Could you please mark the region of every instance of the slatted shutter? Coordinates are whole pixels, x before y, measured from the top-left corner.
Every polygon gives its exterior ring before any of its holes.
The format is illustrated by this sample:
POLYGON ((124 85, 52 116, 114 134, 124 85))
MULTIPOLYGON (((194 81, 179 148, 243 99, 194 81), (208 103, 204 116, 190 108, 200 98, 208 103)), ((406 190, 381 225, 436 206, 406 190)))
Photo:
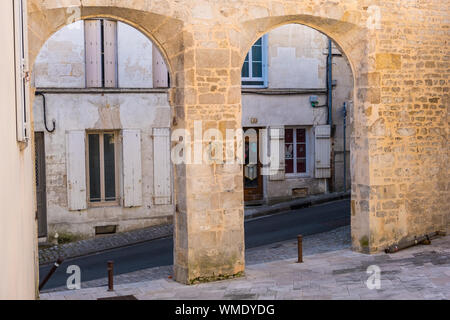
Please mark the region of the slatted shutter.
POLYGON ((331 130, 329 125, 315 126, 315 178, 331 178, 331 143, 330 139, 331 135, 331 130))
POLYGON ((85 20, 85 44, 86 66, 86 83, 87 87, 102 87, 102 61, 101 57, 102 53, 101 51, 102 45, 101 40, 101 20, 85 20))
POLYGON ((171 172, 170 149, 170 128, 153 128, 153 146, 154 168, 154 203, 157 205, 171 204, 171 196, 172 192, 171 187, 171 172))
POLYGON ((269 180, 273 181, 285 180, 285 137, 284 126, 271 126, 270 129, 270 171, 269 180))
POLYGON ((106 88, 113 88, 117 87, 117 22, 109 20, 104 20, 103 24, 104 32, 104 79, 106 88))
POLYGON ((141 148, 141 134, 140 130, 123 130, 123 173, 123 184, 124 200, 123 207, 135 207, 142 206, 142 171, 141 148))
POLYGON ((66 134, 66 157, 67 177, 68 209, 74 211, 87 209, 86 175, 85 158, 85 131, 71 131, 66 134))
POLYGON ((153 45, 152 53, 153 65, 153 87, 156 88, 167 88, 169 85, 169 81, 168 70, 165 62, 160 52, 157 47, 153 45))

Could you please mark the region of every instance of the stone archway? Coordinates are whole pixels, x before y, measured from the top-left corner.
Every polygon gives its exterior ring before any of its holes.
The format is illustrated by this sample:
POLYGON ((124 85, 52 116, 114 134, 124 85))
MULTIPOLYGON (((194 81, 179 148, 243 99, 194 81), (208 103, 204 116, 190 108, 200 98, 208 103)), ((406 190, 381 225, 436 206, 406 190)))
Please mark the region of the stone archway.
MULTIPOLYGON (((184 128, 193 134, 195 121, 203 121, 205 130, 215 128, 222 131, 240 128, 241 114, 240 71, 246 53, 256 38, 277 26, 289 23, 301 23, 316 29, 333 38, 350 60, 355 78, 355 97, 354 126, 352 134, 352 164, 355 169, 352 185, 352 224, 354 249, 365 252, 375 252, 396 241, 447 227, 448 213, 446 181, 446 159, 437 151, 446 148, 444 111, 448 98, 440 85, 441 93, 428 90, 425 86, 426 80, 433 82, 446 81, 444 76, 432 73, 437 63, 431 57, 423 65, 424 71, 430 71, 428 78, 415 72, 414 54, 418 51, 405 40, 398 40, 395 47, 377 40, 377 35, 386 36, 387 32, 383 27, 393 25, 400 17, 404 17, 404 26, 396 26, 399 32, 407 31, 409 25, 415 24, 415 16, 402 9, 395 15, 389 5, 368 6, 361 0, 343 4, 336 2, 323 3, 319 0, 285 2, 257 0, 250 5, 243 1, 225 1, 216 4, 201 0, 182 3, 170 0, 152 1, 116 1, 113 8, 107 0, 69 7, 58 1, 29 0, 30 61, 33 62, 41 46, 50 35, 73 19, 99 16, 110 17, 127 22, 151 38, 166 58, 174 80, 171 94, 174 122, 173 128, 184 128), (416 129, 426 117, 419 114, 407 115, 410 110, 426 113, 430 105, 439 112, 428 119, 429 125, 416 129), (421 93, 412 90, 413 85, 421 88, 421 93), (387 13, 383 21, 380 16, 382 12, 387 13), (430 154, 427 148, 437 152, 430 154)), ((191 283, 197 280, 211 280, 241 274, 245 268, 244 255, 242 169, 241 165, 205 164, 177 164, 175 178, 177 205, 175 220, 175 277, 180 282, 191 283)), ((412 39, 419 49, 423 47, 420 39, 412 39)), ((423 26, 431 31, 431 23, 423 26)))

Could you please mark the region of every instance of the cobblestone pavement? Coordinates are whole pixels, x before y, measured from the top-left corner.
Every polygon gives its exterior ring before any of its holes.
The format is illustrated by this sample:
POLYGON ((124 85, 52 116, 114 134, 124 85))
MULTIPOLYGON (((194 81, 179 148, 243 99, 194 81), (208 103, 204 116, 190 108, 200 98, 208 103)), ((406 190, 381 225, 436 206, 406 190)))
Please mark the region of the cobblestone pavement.
POLYGON ((77 257, 115 248, 122 247, 147 241, 169 236, 171 236, 173 232, 173 224, 168 224, 166 225, 154 226, 148 228, 111 235, 78 241, 71 243, 61 245, 57 245, 49 248, 39 250, 39 262, 41 265, 55 262, 59 257, 63 257, 64 259, 77 257))
MULTIPOLYGON (((116 292, 107 292, 106 287, 85 288, 93 283, 83 283, 84 289, 73 291, 61 291, 42 294, 40 298, 44 300, 59 299, 94 299, 111 296, 134 295, 139 299, 357 299, 450 299, 450 237, 435 239, 430 246, 418 246, 404 250, 392 255, 382 253, 374 255, 364 255, 350 251, 349 226, 326 233, 307 237, 303 240, 304 248, 304 263, 300 264, 296 263, 296 245, 293 240, 248 250, 246 274, 243 278, 187 286, 179 284, 168 278, 172 267, 154 268, 116 277, 116 292), (366 272, 370 265, 377 265, 381 271, 381 289, 368 289, 366 282, 371 275, 366 272)), ((101 280, 96 285, 105 284, 101 280)))

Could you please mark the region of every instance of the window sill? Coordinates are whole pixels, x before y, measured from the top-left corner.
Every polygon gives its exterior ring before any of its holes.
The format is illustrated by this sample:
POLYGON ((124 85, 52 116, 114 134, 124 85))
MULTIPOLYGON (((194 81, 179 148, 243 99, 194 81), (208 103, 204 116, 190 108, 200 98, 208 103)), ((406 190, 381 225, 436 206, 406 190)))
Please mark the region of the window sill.
POLYGON ((118 200, 113 202, 89 202, 88 204, 88 208, 92 208, 113 207, 121 207, 118 200))
POLYGON ((312 178, 310 174, 308 172, 306 173, 291 173, 285 174, 286 179, 290 179, 307 178, 312 178))

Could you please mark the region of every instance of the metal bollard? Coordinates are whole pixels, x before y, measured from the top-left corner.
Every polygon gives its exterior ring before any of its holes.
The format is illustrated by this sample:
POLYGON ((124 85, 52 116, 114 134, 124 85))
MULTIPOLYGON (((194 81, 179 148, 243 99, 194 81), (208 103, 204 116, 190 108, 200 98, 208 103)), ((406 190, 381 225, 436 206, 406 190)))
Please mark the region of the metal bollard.
POLYGON ((302 245, 302 235, 298 235, 298 263, 302 263, 303 262, 302 245))
POLYGON ((60 256, 54 264, 52 268, 45 278, 39 286, 39 291, 43 290, 42 289, 52 276, 56 271, 58 267, 62 264, 63 260, 60 256))
POLYGON ((109 266, 107 267, 108 273, 108 291, 114 291, 114 278, 113 280, 114 272, 114 262, 112 261, 108 261, 107 265, 109 266))

